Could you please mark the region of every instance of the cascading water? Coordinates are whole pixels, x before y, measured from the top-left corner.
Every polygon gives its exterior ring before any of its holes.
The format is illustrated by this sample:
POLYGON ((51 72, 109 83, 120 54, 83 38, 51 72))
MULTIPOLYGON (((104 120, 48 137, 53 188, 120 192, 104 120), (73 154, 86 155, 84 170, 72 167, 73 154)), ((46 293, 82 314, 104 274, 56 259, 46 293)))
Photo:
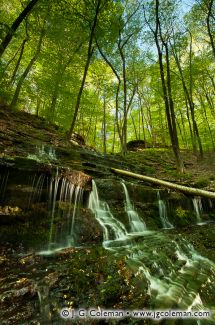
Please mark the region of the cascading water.
POLYGON ((159 213, 160 219, 162 223, 163 228, 165 229, 169 229, 174 228, 174 227, 170 221, 169 221, 167 213, 166 205, 164 201, 162 199, 161 201, 160 193, 158 190, 157 195, 158 201, 159 213))
POLYGON ((79 211, 80 205, 83 199, 83 189, 80 187, 73 184, 65 179, 60 180, 58 176, 58 169, 55 176, 55 177, 50 180, 49 191, 49 200, 50 222, 50 226, 48 246, 48 251, 41 251, 40 254, 50 254, 54 252, 63 248, 70 247, 75 245, 75 217, 79 211), (60 215, 60 220, 58 220, 59 226, 55 221, 57 217, 58 219, 60 215), (59 206, 64 207, 61 210, 59 206), (58 203, 58 207, 56 207, 56 203, 58 203), (57 196, 59 198, 57 201, 57 196))
MULTIPOLYGON (((173 240, 171 235, 162 233, 157 231, 151 232, 146 231, 139 235, 138 241, 128 240, 134 238, 127 233, 124 227, 109 211, 107 204, 102 204, 99 200, 96 184, 93 181, 93 190, 90 196, 89 207, 95 214, 96 218, 102 226, 104 231, 104 247, 110 250, 115 254, 122 256, 127 256, 127 266, 131 269, 141 286, 144 293, 150 295, 150 305, 155 309, 161 310, 166 309, 193 310, 210 311, 211 315, 215 315, 214 299, 210 299, 214 296, 215 286, 215 264, 208 259, 200 255, 189 242, 188 242, 180 235, 177 236, 177 240, 173 240), (110 241, 110 228, 114 233, 114 239, 110 241), (120 237, 125 237, 126 240, 119 240, 120 237)), ((181 319, 179 324, 187 324, 185 320, 181 319)), ((200 324, 199 321, 195 321, 191 324, 200 324)), ((211 316, 211 321, 215 321, 214 316, 211 316)), ((127 202, 130 203, 127 196, 127 202)))
POLYGON ((53 147, 42 144, 38 145, 40 146, 36 146, 35 154, 28 154, 28 159, 30 159, 35 160, 39 162, 44 161, 52 161, 57 159, 56 155, 55 150, 53 147))
POLYGON ((202 222, 201 216, 203 212, 202 202, 200 197, 196 197, 192 199, 193 204, 195 213, 196 215, 197 220, 197 224, 201 224, 202 222))
POLYGON ((137 212, 135 211, 130 199, 128 191, 126 186, 124 182, 121 182, 122 185, 124 190, 125 196, 125 212, 127 213, 129 220, 130 231, 133 233, 138 232, 143 232, 146 230, 146 226, 145 224, 140 218, 137 212))
POLYGON ((41 197, 42 190, 44 185, 45 179, 46 178, 44 174, 41 174, 38 176, 35 174, 33 178, 33 180, 30 185, 32 189, 32 190, 29 197, 28 204, 28 209, 32 203, 39 202, 41 197))
POLYGON ((92 192, 90 193, 89 202, 89 207, 102 227, 103 230, 104 242, 107 242, 111 240, 122 239, 127 235, 127 232, 125 226, 113 216, 107 203, 105 202, 100 201, 99 198, 97 188, 95 181, 92 181, 92 192))

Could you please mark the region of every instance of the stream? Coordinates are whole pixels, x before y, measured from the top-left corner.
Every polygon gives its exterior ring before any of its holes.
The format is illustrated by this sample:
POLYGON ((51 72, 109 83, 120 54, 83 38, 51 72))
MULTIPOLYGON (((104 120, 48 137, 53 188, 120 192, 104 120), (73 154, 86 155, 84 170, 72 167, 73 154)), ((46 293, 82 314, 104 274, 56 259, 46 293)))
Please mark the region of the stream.
MULTIPOLYGON (((125 209, 128 216, 130 229, 126 230, 123 224, 118 221, 111 213, 108 204, 100 201, 95 181, 93 181, 93 189, 89 201, 89 205, 102 227, 104 232, 104 239, 103 246, 117 255, 126 255, 128 267, 132 269, 136 277, 142 279, 143 283, 147 283, 147 293, 150 297, 152 309, 163 310, 169 309, 190 310, 200 310, 198 311, 210 310, 213 314, 215 311, 214 295, 212 300, 207 300, 205 293, 215 293, 215 264, 208 259, 200 255, 189 242, 180 235, 174 240, 170 235, 155 231, 149 231, 132 206, 126 186, 123 182, 122 185, 125 192, 125 209)), ((164 204, 158 194, 159 209, 162 222, 164 228, 173 228, 173 225, 168 220, 164 204)), ((198 215, 198 222, 200 218, 199 209, 196 208, 198 215)), ((196 206, 194 200, 194 208, 196 206)))
MULTIPOLYGON (((47 241, 40 250, 33 249, 27 253, 21 245, 14 247, 7 243, 1 248, 0 263, 2 267, 0 297, 1 310, 0 314, 1 324, 62 324, 66 322, 59 316, 62 309, 75 310, 79 308, 90 308, 132 311, 133 310, 166 311, 209 312, 211 316, 185 319, 179 317, 170 319, 148 317, 143 319, 131 316, 120 319, 98 320, 81 318, 69 319, 69 323, 83 324, 155 324, 158 320, 162 324, 215 324, 215 264, 209 259, 200 254, 196 248, 177 230, 169 217, 165 200, 161 200, 161 193, 157 192, 157 206, 159 213, 161 228, 155 230, 148 226, 146 221, 138 212, 130 197, 128 188, 124 181, 120 182, 121 190, 124 197, 124 220, 120 219, 112 211, 107 201, 101 200, 96 182, 92 180, 92 190, 89 195, 86 210, 90 211, 100 226, 103 236, 103 243, 83 245, 78 243, 78 235, 77 231, 81 225, 80 221, 83 203, 83 189, 63 179, 59 182, 57 169, 56 175, 47 182, 49 222, 47 241)), ((44 180, 42 176, 33 179, 34 189, 28 200, 35 202, 41 198, 44 180)), ((203 207, 200 198, 191 200, 196 216, 196 227, 209 227, 201 221, 203 207)), ((5 178, 2 191, 5 195, 5 178)), ((92 227, 92 219, 87 225, 92 227)))

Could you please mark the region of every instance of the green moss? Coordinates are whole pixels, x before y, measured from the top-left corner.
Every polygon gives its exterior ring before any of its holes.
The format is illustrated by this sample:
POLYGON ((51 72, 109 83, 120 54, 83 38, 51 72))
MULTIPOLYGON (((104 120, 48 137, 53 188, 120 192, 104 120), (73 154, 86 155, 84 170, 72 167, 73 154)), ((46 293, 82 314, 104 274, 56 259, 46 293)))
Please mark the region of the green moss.
POLYGON ((209 185, 209 177, 207 176, 202 176, 198 178, 195 183, 196 187, 203 188, 209 185))
POLYGON ((176 216, 180 218, 184 218, 188 217, 188 211, 184 210, 182 207, 177 207, 176 210, 176 216))
POLYGON ((146 174, 150 175, 154 175, 156 171, 156 168, 152 166, 145 166, 144 169, 146 174))

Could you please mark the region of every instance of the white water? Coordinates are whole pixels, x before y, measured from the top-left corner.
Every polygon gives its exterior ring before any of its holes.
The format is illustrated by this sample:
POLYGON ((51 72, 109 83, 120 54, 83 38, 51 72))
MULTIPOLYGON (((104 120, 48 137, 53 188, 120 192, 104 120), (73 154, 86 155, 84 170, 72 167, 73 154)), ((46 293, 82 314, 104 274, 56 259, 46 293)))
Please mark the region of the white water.
POLYGON ((109 241, 113 239, 117 239, 124 238, 127 234, 127 232, 125 226, 113 216, 107 203, 99 200, 98 192, 97 189, 96 184, 93 180, 92 183, 92 192, 90 193, 89 202, 89 207, 102 227, 103 231, 104 241, 109 241))
MULTIPOLYGON (((104 231, 104 247, 121 256, 126 256, 126 263, 128 267, 137 279, 138 283, 142 283, 143 291, 150 296, 151 305, 157 310, 168 309, 195 310, 203 310, 215 313, 215 307, 206 305, 205 301, 205 297, 214 296, 215 288, 215 264, 208 259, 202 256, 195 250, 193 246, 179 235, 177 237, 177 241, 173 240, 170 235, 159 232, 145 232, 135 237, 126 232, 123 224, 116 219, 109 210, 107 204, 100 202, 95 182, 93 184, 93 190, 90 196, 89 206, 95 214, 96 218, 100 223, 104 231), (109 229, 114 229, 115 239, 110 240, 109 229)), ((183 324, 183 319, 180 323, 183 324)))
POLYGON ((202 202, 200 197, 196 197, 192 199, 193 204, 195 213, 196 215, 197 220, 197 224, 201 224, 202 223, 202 219, 201 216, 203 212, 202 202))
POLYGON ((56 155, 55 150, 53 147, 42 144, 38 146, 36 146, 36 150, 35 154, 28 154, 28 157, 26 158, 30 159, 35 160, 39 162, 46 161, 52 161, 57 159, 56 155))
POLYGON ((82 188, 71 183, 65 179, 60 180, 58 176, 58 169, 55 176, 55 177, 51 179, 49 187, 49 200, 50 222, 49 240, 48 245, 48 250, 42 251, 39 253, 42 255, 48 255, 53 253, 63 248, 70 247, 75 245, 75 221, 76 217, 79 212, 80 205, 83 199, 83 190, 82 188), (59 205, 56 208, 56 203, 59 205), (59 198, 57 201, 57 196, 59 198), (58 220, 55 218, 58 217, 58 220), (59 207, 62 206, 62 208, 59 207))
POLYGON ((143 220, 141 220, 137 212, 135 211, 130 199, 128 191, 126 186, 124 182, 121 182, 122 185, 124 190, 125 196, 125 212, 127 213, 129 221, 130 228, 130 232, 133 233, 139 232, 143 232, 146 230, 146 226, 143 220))
POLYGON ((32 181, 31 180, 31 184, 28 184, 31 186, 32 190, 29 197, 28 202, 28 208, 30 207, 32 203, 36 203, 40 201, 41 196, 45 180, 45 178, 46 178, 44 174, 40 174, 39 176, 35 174, 32 181))
POLYGON ((165 229, 169 229, 174 228, 173 224, 169 221, 167 213, 166 205, 164 201, 163 200, 162 201, 160 197, 160 193, 158 190, 157 195, 158 201, 159 213, 160 219, 162 223, 163 228, 165 229))

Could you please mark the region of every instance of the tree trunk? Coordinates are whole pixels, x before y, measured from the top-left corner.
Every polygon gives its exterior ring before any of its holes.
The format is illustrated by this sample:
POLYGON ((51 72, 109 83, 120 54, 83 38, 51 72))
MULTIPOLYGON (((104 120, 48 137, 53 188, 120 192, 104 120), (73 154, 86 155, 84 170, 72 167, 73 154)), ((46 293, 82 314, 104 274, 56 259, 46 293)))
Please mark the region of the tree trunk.
POLYGON ((119 102, 119 94, 121 85, 121 81, 120 77, 118 73, 112 64, 108 59, 106 55, 105 55, 97 41, 96 39, 97 49, 98 47, 99 52, 104 60, 109 66, 113 72, 116 77, 118 81, 116 93, 115 98, 115 121, 118 134, 120 142, 121 148, 122 150, 123 144, 123 139, 122 134, 120 130, 119 119, 118 120, 119 102))
POLYGON ((138 140, 138 135, 137 130, 134 119, 133 115, 130 113, 130 115, 134 129, 136 140, 138 140))
POLYGON ((200 97, 200 101, 202 108, 203 106, 204 116, 205 120, 208 127, 209 133, 210 135, 213 148, 214 151, 215 149, 215 144, 213 139, 213 135, 211 129, 208 119, 206 109, 205 104, 203 100, 201 93, 199 96, 200 97))
POLYGON ((184 172, 184 165, 180 154, 178 137, 177 132, 176 121, 174 108, 174 104, 172 96, 171 76, 170 73, 170 65, 168 43, 163 43, 164 47, 165 46, 166 56, 166 60, 167 80, 167 90, 169 102, 169 106, 171 122, 172 128, 171 126, 172 136, 172 142, 173 150, 175 154, 176 160, 177 169, 181 172, 184 172))
POLYGON ((111 151, 114 155, 115 148, 116 134, 116 119, 117 119, 115 115, 114 124, 113 136, 112 149, 111 151))
POLYGON ((125 154, 126 154, 127 150, 127 81, 126 70, 126 66, 125 57, 123 52, 123 48, 122 48, 119 43, 118 46, 119 51, 122 61, 123 82, 123 116, 122 135, 122 141, 123 139, 122 148, 122 153, 125 154))
POLYGON ((196 137, 199 149, 200 157, 202 160, 203 156, 203 150, 198 128, 195 118, 195 107, 193 99, 193 81, 192 62, 192 36, 191 32, 189 32, 190 36, 190 46, 189 61, 189 65, 190 83, 190 96, 188 99, 188 101, 190 105, 192 122, 193 122, 193 126, 194 136, 196 137))
POLYGON ((143 138, 145 143, 146 143, 146 139, 145 128, 145 124, 144 122, 145 118, 143 110, 143 108, 141 98, 141 96, 138 91, 138 96, 139 102, 138 100, 139 106, 139 107, 141 114, 141 120, 142 124, 143 138))
POLYGON ((12 101, 10 105, 12 109, 15 109, 19 96, 21 89, 22 86, 25 79, 33 66, 33 65, 36 61, 40 53, 42 42, 43 38, 45 34, 45 29, 43 28, 41 32, 37 48, 35 53, 33 57, 26 68, 19 80, 13 97, 12 101))
POLYGON ((12 86, 13 85, 15 80, 16 74, 18 70, 20 63, 21 62, 24 51, 25 45, 27 41, 27 39, 24 39, 22 43, 20 52, 19 57, 16 64, 15 68, 13 72, 13 74, 9 83, 12 86))
MULTIPOLYGON (((56 107, 57 101, 59 95, 59 91, 60 85, 62 81, 64 75, 67 68, 71 63, 74 57, 74 53, 75 54, 79 51, 83 44, 82 41, 78 46, 74 52, 69 58, 65 64, 63 64, 63 59, 61 56, 58 63, 58 64, 55 83, 53 92, 52 97, 50 108, 50 118, 51 122, 54 122, 55 116, 56 107)), ((59 55, 60 56, 60 52, 59 55)))
POLYGON ((9 30, 9 31, 3 40, 0 46, 0 59, 10 42, 15 33, 19 26, 22 22, 27 16, 38 1, 39 0, 31 0, 27 6, 24 9, 13 23, 9 30))
POLYGON ((179 110, 182 124, 183 134, 185 138, 185 145, 188 150, 189 148, 187 133, 185 126, 185 124, 183 114, 180 108, 179 110))
POLYGON ((57 70, 55 83, 54 85, 54 89, 52 95, 51 103, 49 111, 50 121, 53 122, 54 122, 55 117, 55 113, 58 96, 60 83, 63 77, 64 71, 62 71, 62 58, 60 58, 58 64, 57 70))
POLYGON ((10 65, 13 61, 13 59, 14 61, 21 48, 22 44, 21 44, 20 48, 16 49, 18 50, 16 51, 8 62, 4 69, 3 70, 0 76, 0 80, 3 79, 5 73, 10 65))
MULTIPOLYGON (((214 17, 212 11, 213 4, 214 0, 210 0, 208 6, 208 12, 206 21, 207 23, 207 27, 208 33, 210 40, 211 45, 214 58, 215 60, 215 45, 213 36, 210 24, 210 19, 211 17, 214 21, 214 17)), ((214 23, 213 21, 212 25, 214 23)))
POLYGON ((161 80, 163 93, 163 97, 164 101, 167 120, 170 137, 173 150, 175 156, 177 171, 184 173, 184 165, 180 154, 175 120, 174 107, 171 92, 171 88, 170 69, 169 64, 168 47, 167 43, 163 41, 159 15, 159 0, 156 0, 156 6, 155 10, 156 16, 156 28, 154 32, 154 36, 158 54, 159 63, 161 80), (167 76, 167 80, 165 80, 164 66, 163 61, 163 55, 159 39, 162 39, 162 44, 165 48, 166 52, 167 76))
POLYGON ((107 152, 106 147, 106 99, 104 94, 103 110, 103 152, 105 156, 107 152))
POLYGON ((119 169, 111 168, 111 170, 115 173, 120 175, 127 176, 142 180, 148 182, 163 186, 175 190, 195 196, 201 196, 206 197, 211 199, 215 199, 215 192, 212 192, 199 189, 176 184, 166 181, 161 180, 156 178, 146 176, 138 174, 123 170, 119 169))
POLYGON ((37 100, 36 113, 37 118, 39 115, 40 108, 41 104, 41 100, 42 101, 40 97, 37 97, 37 100))
POLYGON ((96 147, 96 142, 97 128, 97 115, 95 121, 94 134, 94 141, 93 139, 94 143, 94 147, 96 147))
POLYGON ((68 133, 68 138, 71 138, 75 125, 79 109, 82 95, 85 84, 86 79, 92 55, 94 50, 93 47, 93 40, 97 23, 99 12, 101 4, 101 0, 98 0, 94 17, 93 24, 90 31, 90 36, 88 46, 87 60, 86 61, 83 75, 81 84, 77 97, 74 113, 72 121, 71 126, 68 133))

